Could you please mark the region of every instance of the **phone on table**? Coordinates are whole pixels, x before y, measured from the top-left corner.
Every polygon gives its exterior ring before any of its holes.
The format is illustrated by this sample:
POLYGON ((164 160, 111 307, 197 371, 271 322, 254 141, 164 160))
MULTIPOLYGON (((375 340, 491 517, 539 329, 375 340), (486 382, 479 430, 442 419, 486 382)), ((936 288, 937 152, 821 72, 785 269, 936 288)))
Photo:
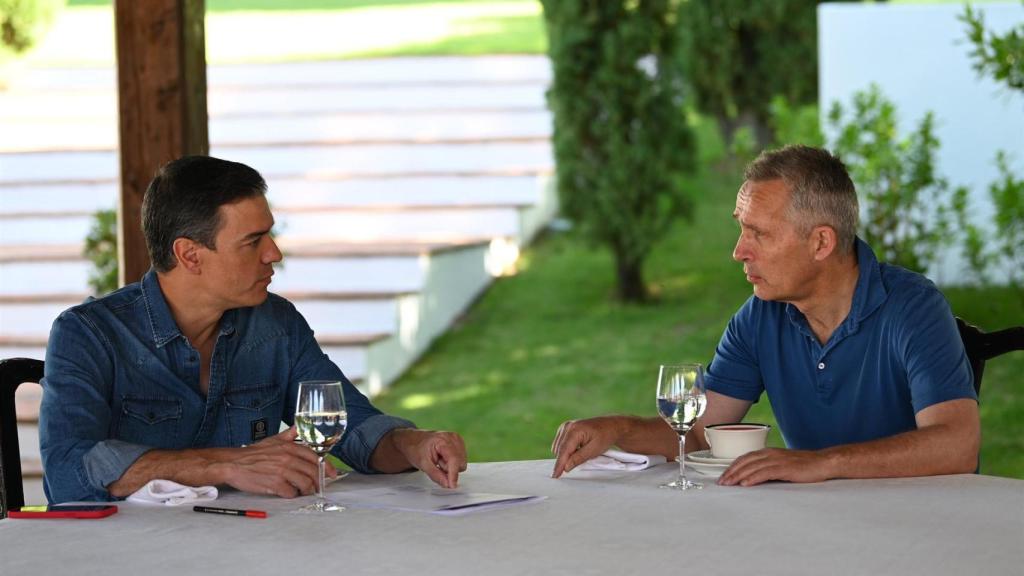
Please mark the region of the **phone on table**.
POLYGON ((60 518, 95 519, 110 516, 118 511, 117 505, 51 505, 47 506, 26 506, 16 510, 11 510, 7 513, 9 518, 33 519, 60 518))

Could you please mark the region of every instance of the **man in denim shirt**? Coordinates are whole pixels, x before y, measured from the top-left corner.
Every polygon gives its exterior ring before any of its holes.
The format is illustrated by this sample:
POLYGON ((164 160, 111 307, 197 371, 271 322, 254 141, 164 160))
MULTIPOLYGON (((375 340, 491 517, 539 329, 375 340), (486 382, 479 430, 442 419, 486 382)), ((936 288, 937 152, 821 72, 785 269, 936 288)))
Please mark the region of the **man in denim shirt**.
POLYGON ((418 468, 443 487, 456 487, 459 472, 467 468, 463 440, 455 433, 417 430, 411 422, 383 414, 364 397, 320 349, 307 322, 288 301, 267 291, 281 253, 270 234, 274 222, 265 197, 266 183, 255 170, 239 163, 198 156, 181 158, 163 167, 149 186, 143 202, 143 228, 153 267, 140 282, 63 312, 54 323, 48 344, 40 420, 40 441, 49 501, 104 500, 126 497, 154 479, 168 479, 187 485, 228 485, 247 492, 292 497, 314 493, 318 479, 317 458, 311 449, 295 443, 295 429, 275 434, 281 423, 293 424, 298 382, 306 380, 341 380, 349 414, 349 430, 332 452, 358 471, 391 473, 418 468))
MULTIPOLYGON (((948 303, 930 280, 904 269, 878 262, 870 247, 855 236, 859 202, 844 164, 825 150, 794 145, 761 155, 747 169, 733 215, 741 229, 732 257, 741 263, 755 293, 730 320, 706 374, 707 409, 685 438, 689 451, 708 449, 703 432, 706 426, 741 421, 763 392, 767 394, 788 449, 767 448, 738 457, 719 479, 719 484, 749 486, 772 480, 815 482, 833 478, 861 478, 968 473, 976 468, 980 439, 980 424, 971 370, 948 303)), ((552 474, 557 477, 615 444, 628 451, 676 457, 678 437, 660 418, 609 416, 563 423, 551 448, 558 457, 552 474)))

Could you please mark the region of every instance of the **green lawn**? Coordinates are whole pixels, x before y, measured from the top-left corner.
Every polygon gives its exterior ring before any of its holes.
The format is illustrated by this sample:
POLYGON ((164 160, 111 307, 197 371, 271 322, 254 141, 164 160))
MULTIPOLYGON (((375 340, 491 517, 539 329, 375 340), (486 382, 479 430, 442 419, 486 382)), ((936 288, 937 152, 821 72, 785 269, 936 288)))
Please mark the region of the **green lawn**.
MULTIPOLYGON (((647 267, 648 280, 659 301, 647 306, 623 306, 612 301, 612 261, 606 252, 588 247, 573 233, 550 235, 525 252, 521 274, 497 281, 484 297, 395 385, 374 401, 381 409, 410 417, 423 427, 456 430, 465 436, 472 461, 545 458, 555 429, 562 420, 611 413, 655 414, 653 398, 657 368, 660 363, 709 360, 727 320, 750 294, 750 288, 730 256, 736 230, 730 218, 739 177, 737 168, 712 161, 717 152, 705 146, 705 169, 687 184, 701 198, 694 223, 680 223, 655 251, 647 267)), ((982 407, 984 435, 982 462, 983 473, 1024 478, 1024 352, 992 360, 986 368, 982 407)), ((956 289, 949 292, 956 312, 990 330, 1024 317, 1024 304, 1007 290, 956 289)), ((757 403, 747 420, 774 423, 767 401, 757 403)), ((701 142, 718 146, 706 126, 700 126, 701 142)), ((769 443, 782 445, 774 431, 769 443)))
MULTIPOLYGON (((207 61, 213 64, 293 61, 355 58, 360 57, 545 53, 546 43, 541 5, 534 0, 208 0, 206 23, 207 61)), ((111 66, 114 62, 114 32, 111 0, 70 0, 45 39, 27 56, 30 65, 48 67, 87 66, 111 66)))

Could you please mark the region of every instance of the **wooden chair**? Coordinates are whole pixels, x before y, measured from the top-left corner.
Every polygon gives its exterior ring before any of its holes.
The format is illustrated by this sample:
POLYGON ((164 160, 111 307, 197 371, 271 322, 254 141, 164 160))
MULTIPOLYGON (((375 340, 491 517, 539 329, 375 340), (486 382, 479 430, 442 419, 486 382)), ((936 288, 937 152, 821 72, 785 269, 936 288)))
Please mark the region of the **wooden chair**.
POLYGON ((0 360, 0 518, 5 518, 8 510, 22 507, 24 503, 24 495, 22 478, 21 457, 18 436, 15 402, 15 391, 24 382, 39 382, 43 375, 44 361, 24 358, 9 359, 0 360))
POLYGON ((956 321, 973 373, 973 382, 975 390, 979 397, 984 369, 985 361, 1014 350, 1024 350, 1024 326, 1017 326, 993 332, 987 333, 957 317, 956 321))

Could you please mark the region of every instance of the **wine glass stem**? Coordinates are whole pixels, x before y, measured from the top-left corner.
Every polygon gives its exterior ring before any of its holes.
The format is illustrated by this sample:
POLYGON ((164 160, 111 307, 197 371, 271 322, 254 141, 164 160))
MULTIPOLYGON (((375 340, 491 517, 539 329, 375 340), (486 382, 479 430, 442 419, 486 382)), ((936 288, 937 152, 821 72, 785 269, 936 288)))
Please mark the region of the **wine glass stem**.
POLYGON ((685 433, 681 433, 679 436, 679 483, 684 486, 686 482, 685 471, 685 433))
POLYGON ((325 500, 324 494, 325 472, 325 466, 324 457, 320 455, 318 464, 319 472, 318 495, 319 499, 321 502, 325 500))

